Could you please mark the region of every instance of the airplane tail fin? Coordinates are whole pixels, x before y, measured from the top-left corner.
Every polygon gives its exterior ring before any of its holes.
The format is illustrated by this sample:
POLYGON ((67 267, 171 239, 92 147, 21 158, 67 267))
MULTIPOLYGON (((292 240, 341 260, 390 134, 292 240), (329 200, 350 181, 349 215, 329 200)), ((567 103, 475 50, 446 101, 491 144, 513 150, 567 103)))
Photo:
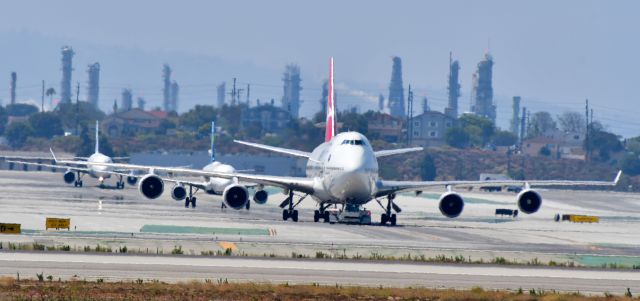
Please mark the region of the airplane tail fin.
POLYGON ((215 162, 215 121, 212 121, 211 126, 211 135, 210 140, 211 138, 211 147, 210 152, 211 158, 211 162, 215 162))
POLYGON ((328 85, 327 109, 326 116, 325 142, 329 141, 335 136, 336 132, 336 118, 335 114, 334 91, 333 64, 333 57, 331 57, 330 62, 330 69, 328 85))
POLYGON ((95 137, 95 153, 99 153, 99 122, 100 121, 96 120, 95 137))

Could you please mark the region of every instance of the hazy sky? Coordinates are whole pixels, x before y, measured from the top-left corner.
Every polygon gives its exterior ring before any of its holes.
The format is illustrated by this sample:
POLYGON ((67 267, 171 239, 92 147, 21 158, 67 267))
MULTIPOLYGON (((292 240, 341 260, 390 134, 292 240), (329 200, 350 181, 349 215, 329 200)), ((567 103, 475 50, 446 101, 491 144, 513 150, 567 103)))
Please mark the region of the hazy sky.
MULTIPOLYGON (((345 1, 88 1, 22 1, 4 1, 0 16, 0 33, 16 33, 27 32, 58 39, 167 56, 167 60, 178 54, 210 58, 236 64, 252 66, 273 77, 252 78, 252 74, 241 74, 246 81, 273 89, 263 98, 281 96, 281 73, 287 63, 298 63, 302 70, 306 116, 316 110, 320 84, 327 74, 328 57, 335 56, 336 81, 342 85, 345 94, 386 95, 391 69, 391 56, 402 56, 405 83, 416 87, 416 97, 428 96, 433 109, 443 109, 445 98, 448 57, 450 50, 461 65, 462 109, 468 109, 471 74, 486 50, 490 50, 495 59, 494 82, 499 124, 505 127, 510 117, 510 96, 521 95, 525 106, 539 109, 584 111, 584 98, 589 98, 595 109, 595 117, 625 136, 640 136, 640 109, 636 108, 640 66, 640 1, 345 1)), ((185 95, 189 95, 189 85, 197 86, 203 82, 183 80, 185 95)), ((6 58, 0 61, 0 74, 9 74, 6 58)), ((173 65, 177 77, 189 71, 173 65)), ((154 72, 158 90, 161 86, 158 66, 154 72)), ((15 55, 3 44, 0 54, 15 55)), ((345 102, 367 101, 363 99, 343 97, 345 102)), ((229 78, 206 79, 213 83, 229 78)), ((120 84, 113 79, 104 85, 120 84)), ((59 61, 57 48, 52 54, 59 61)))

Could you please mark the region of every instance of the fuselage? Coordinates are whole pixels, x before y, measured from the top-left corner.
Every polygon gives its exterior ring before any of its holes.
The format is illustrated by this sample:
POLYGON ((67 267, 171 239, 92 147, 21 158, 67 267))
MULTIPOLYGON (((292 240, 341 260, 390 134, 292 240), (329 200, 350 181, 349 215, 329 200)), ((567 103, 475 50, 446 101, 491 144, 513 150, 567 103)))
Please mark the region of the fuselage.
MULTIPOLYGON (((230 185, 234 183, 234 180, 214 177, 203 177, 205 184, 207 194, 214 194, 218 195, 222 194, 225 188, 230 185)), ((203 167, 203 171, 209 172, 226 173, 234 173, 237 171, 230 165, 221 163, 216 161, 210 163, 203 167)))
MULTIPOLYGON (((97 165, 88 165, 89 173, 92 177, 97 178, 103 180, 110 177, 113 170, 113 168, 109 166, 97 165)), ((87 160, 87 162, 96 163, 114 163, 110 157, 103 154, 98 151, 90 156, 87 160)))
POLYGON ((308 161, 306 171, 307 176, 315 179, 313 198, 320 203, 355 204, 360 205, 369 202, 375 194, 378 177, 378 163, 373 150, 366 137, 358 132, 345 132, 336 135, 331 140, 320 145, 314 149, 308 161))

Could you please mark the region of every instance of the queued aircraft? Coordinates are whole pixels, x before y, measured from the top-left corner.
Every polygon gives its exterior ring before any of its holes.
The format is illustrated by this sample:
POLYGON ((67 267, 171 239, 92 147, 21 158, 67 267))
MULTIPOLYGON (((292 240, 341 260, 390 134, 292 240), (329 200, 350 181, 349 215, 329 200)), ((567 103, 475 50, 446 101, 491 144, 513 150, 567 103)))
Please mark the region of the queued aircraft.
POLYGON ((58 161, 65 164, 92 165, 131 170, 138 170, 148 173, 140 179, 139 188, 142 195, 150 199, 155 199, 163 193, 163 180, 155 172, 166 172, 194 176, 226 179, 233 182, 222 191, 223 200, 229 207, 237 209, 244 208, 249 200, 246 188, 240 185, 238 181, 259 184, 255 197, 259 194, 267 199, 267 193, 262 189, 263 185, 281 187, 287 196, 281 204, 283 220, 298 221, 299 215, 295 208, 306 198, 310 197, 317 202, 318 208, 314 213, 314 221, 351 221, 364 224, 371 224, 371 213, 362 206, 375 200, 384 210, 379 223, 393 225, 397 224, 397 216, 402 210, 394 201, 398 193, 411 192, 418 194, 427 189, 437 187, 446 187, 446 191, 439 199, 439 210, 445 217, 456 218, 462 213, 464 206, 464 199, 452 189, 458 187, 471 187, 493 185, 518 185, 524 187, 515 200, 521 212, 528 214, 536 213, 542 205, 542 196, 531 187, 558 186, 615 186, 620 178, 620 171, 613 181, 527 180, 447 181, 400 181, 384 180, 379 177, 378 166, 378 158, 423 150, 420 148, 410 148, 374 151, 366 137, 360 133, 352 131, 337 134, 334 95, 333 57, 330 59, 329 84, 325 136, 325 142, 316 147, 312 152, 308 152, 240 141, 235 141, 248 146, 294 156, 307 158, 306 177, 291 177, 253 174, 218 170, 201 170, 125 164, 72 161, 58 161), (386 206, 382 203, 386 198, 386 206))
MULTIPOLYGON (((15 164, 34 165, 34 166, 52 168, 66 168, 66 171, 63 175, 64 182, 68 184, 74 184, 74 187, 83 187, 83 176, 86 175, 98 179, 100 186, 104 186, 104 181, 113 175, 118 177, 116 184, 116 189, 123 189, 125 186, 124 177, 127 177, 127 182, 131 185, 135 185, 137 181, 137 177, 133 174, 126 174, 119 171, 110 166, 99 165, 103 163, 107 164, 114 163, 114 160, 121 160, 128 159, 128 157, 112 157, 102 154, 99 149, 99 121, 96 121, 95 138, 95 150, 93 154, 88 157, 74 157, 79 164, 67 164, 70 166, 63 166, 56 164, 46 164, 34 162, 8 160, 7 162, 15 164)), ((23 157, 15 156, 10 159, 19 159, 23 160, 36 158, 34 157, 23 157)))

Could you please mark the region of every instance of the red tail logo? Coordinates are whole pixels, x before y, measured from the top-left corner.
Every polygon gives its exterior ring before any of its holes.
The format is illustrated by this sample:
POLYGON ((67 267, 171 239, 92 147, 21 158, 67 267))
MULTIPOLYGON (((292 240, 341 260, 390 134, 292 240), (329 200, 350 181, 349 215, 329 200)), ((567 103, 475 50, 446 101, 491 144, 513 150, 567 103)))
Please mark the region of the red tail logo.
POLYGON ((330 70, 328 86, 328 95, 326 124, 325 137, 325 142, 330 141, 334 136, 336 132, 336 127, 334 99, 334 90, 333 67, 333 56, 330 60, 330 70))

